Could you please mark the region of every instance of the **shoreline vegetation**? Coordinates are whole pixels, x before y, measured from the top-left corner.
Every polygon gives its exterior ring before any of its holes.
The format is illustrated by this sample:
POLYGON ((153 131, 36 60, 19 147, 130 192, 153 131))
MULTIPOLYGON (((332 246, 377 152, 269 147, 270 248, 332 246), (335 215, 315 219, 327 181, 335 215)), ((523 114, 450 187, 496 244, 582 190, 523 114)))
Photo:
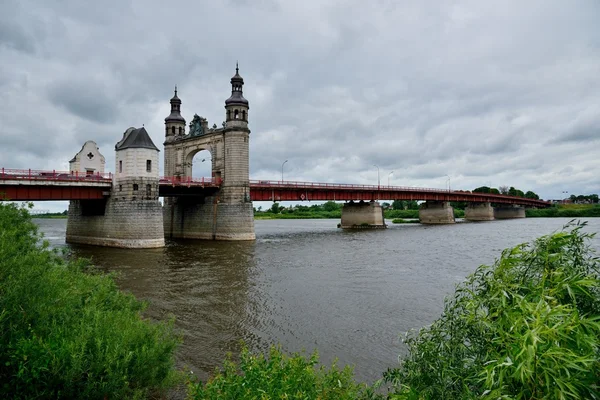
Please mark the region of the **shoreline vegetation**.
MULTIPOLYGON (((341 213, 342 203, 328 202, 321 205, 316 205, 306 206, 298 205, 287 207, 280 206, 279 203, 273 203, 272 207, 263 211, 260 207, 256 209, 254 215, 256 220, 275 219, 341 219, 341 213)), ((552 218, 556 217, 565 218, 587 218, 600 217, 600 204, 556 204, 548 208, 542 209, 532 209, 526 208, 526 217, 552 218)), ((404 204, 400 206, 405 207, 411 207, 408 209, 394 209, 390 206, 384 210, 384 218, 392 221, 392 223, 418 223, 419 217, 418 203, 412 202, 410 205, 404 204)), ((454 214, 455 218, 464 218, 464 208, 467 204, 452 204, 454 208, 454 214)))
POLYGON ((87 260, 72 260, 49 247, 38 232, 26 207, 0 202, 0 393, 3 398, 77 398, 96 399, 119 398, 166 398, 168 391, 187 385, 187 399, 269 399, 292 398, 332 400, 498 399, 600 398, 600 284, 600 260, 588 244, 595 234, 583 232, 585 224, 572 221, 561 231, 503 251, 501 257, 491 266, 482 265, 444 301, 444 312, 432 324, 405 335, 409 353, 398 365, 392 366, 372 385, 356 382, 351 367, 325 366, 319 363, 318 353, 286 355, 279 346, 272 346, 267 354, 253 353, 244 346, 237 362, 230 355, 205 383, 175 368, 175 354, 180 341, 172 321, 151 321, 143 316, 145 304, 118 290, 112 275, 100 273, 87 260))

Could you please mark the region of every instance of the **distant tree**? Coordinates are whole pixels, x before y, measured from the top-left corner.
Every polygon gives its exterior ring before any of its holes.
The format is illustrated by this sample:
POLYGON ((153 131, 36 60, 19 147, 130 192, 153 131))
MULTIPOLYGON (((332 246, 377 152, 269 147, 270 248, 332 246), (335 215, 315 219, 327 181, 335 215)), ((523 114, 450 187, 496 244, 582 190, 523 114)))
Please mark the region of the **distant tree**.
POLYGON ((500 194, 504 195, 508 195, 509 193, 509 188, 506 186, 499 186, 499 190, 500 194))
POLYGON ((335 211, 339 210, 342 206, 342 205, 337 203, 333 201, 328 201, 322 205, 323 210, 326 211, 335 211))
POLYGON ((412 210, 417 210, 419 209, 419 205, 418 205, 417 201, 411 200, 406 202, 407 204, 407 209, 412 210))
POLYGON ((274 214, 278 214, 280 210, 280 208, 279 203, 275 202, 271 207, 269 210, 270 212, 274 214))
POLYGON ((384 202, 380 205, 384 208, 389 208, 391 206, 390 203, 386 202, 384 202))
POLYGON ((511 186, 508 191, 508 195, 513 196, 517 196, 517 189, 512 186, 511 186))
POLYGON ((392 209, 395 210, 401 210, 405 209, 405 202, 401 200, 394 200, 392 203, 392 209))
POLYGON ((501 194, 499 190, 500 189, 494 188, 490 188, 490 193, 493 194, 501 194))
POLYGON ((589 197, 592 202, 593 203, 597 203, 599 202, 599 198, 598 194, 593 194, 589 196, 589 197))
POLYGON ((531 191, 527 191, 525 194, 525 198, 538 200, 539 198, 539 196, 535 193, 531 191))
POLYGON ((488 186, 482 186, 473 190, 472 192, 477 193, 490 193, 490 189, 491 190, 488 186))

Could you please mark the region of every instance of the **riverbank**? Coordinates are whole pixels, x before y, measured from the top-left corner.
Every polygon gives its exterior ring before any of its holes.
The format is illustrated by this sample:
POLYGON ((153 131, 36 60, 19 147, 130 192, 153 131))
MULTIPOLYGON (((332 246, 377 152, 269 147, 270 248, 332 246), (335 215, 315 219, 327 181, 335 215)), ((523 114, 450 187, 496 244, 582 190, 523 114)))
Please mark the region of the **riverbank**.
POLYGON ((533 218, 539 217, 546 218, 560 217, 567 218, 577 218, 600 217, 600 205, 596 204, 561 204, 549 208, 541 209, 526 209, 526 217, 533 218))

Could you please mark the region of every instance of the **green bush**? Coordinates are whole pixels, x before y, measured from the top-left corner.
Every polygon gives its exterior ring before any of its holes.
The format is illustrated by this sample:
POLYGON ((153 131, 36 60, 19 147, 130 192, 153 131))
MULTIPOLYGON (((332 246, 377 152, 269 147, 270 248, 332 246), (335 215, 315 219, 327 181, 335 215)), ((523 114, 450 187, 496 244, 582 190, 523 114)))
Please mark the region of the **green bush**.
POLYGON ((538 239, 532 244, 523 244, 505 251, 493 267, 482 266, 462 284, 457 287, 454 297, 446 300, 443 315, 430 326, 408 338, 409 355, 399 368, 386 371, 385 379, 394 384, 395 392, 390 398, 398 399, 600 399, 600 293, 599 262, 587 243, 592 234, 583 233, 581 229, 585 224, 577 224, 568 230, 538 239))
POLYGON ((2 398, 82 398, 91 399, 141 397, 157 390, 163 389, 175 382, 174 355, 178 340, 174 335, 172 323, 153 323, 142 318, 143 304, 130 295, 119 291, 111 277, 92 273, 83 261, 73 262, 66 261, 48 248, 47 243, 41 243, 37 230, 26 209, 0 202, 0 394, 2 398))
POLYGON ((228 357, 225 361, 222 370, 217 370, 214 376, 210 378, 206 384, 193 382, 189 384, 189 395, 194 399, 200 400, 249 399, 302 399, 341 400, 379 398, 366 385, 354 383, 352 369, 347 367, 340 370, 335 363, 328 369, 322 366, 318 368, 318 353, 314 353, 308 358, 301 354, 295 353, 291 356, 287 356, 281 352, 280 348, 271 347, 268 357, 251 354, 245 346, 241 353, 239 366, 228 357))
POLYGON ((554 217, 577 218, 600 217, 600 206, 590 206, 583 208, 563 208, 555 206, 543 209, 526 209, 526 217, 554 217))

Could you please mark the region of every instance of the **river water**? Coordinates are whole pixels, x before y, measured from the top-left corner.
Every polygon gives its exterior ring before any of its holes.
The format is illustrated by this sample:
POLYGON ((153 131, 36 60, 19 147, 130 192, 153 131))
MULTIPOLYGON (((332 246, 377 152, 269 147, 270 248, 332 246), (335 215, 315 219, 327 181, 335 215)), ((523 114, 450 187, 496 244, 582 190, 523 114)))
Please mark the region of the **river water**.
MULTIPOLYGON (((172 241, 163 249, 130 250, 65 244, 66 219, 41 219, 35 220, 53 247, 65 247, 76 256, 91 258, 94 264, 106 271, 117 273, 119 287, 149 302, 148 315, 156 320, 176 316, 176 326, 184 339, 178 354, 178 366, 193 371, 204 380, 221 363, 227 352, 238 353, 242 339, 255 351, 265 350, 272 344, 280 344, 286 352, 318 349, 323 363, 329 363, 337 357, 340 365, 354 364, 357 380, 369 382, 379 379, 386 369, 397 365, 398 356, 406 353, 401 338, 405 332, 429 324, 441 314, 444 299, 463 279, 480 265, 493 263, 503 249, 561 229, 570 219, 533 218, 435 226, 412 224, 390 225, 387 230, 344 231, 336 228, 338 220, 259 220, 255 222, 256 242, 172 241)), ((588 231, 600 232, 600 219, 589 218, 588 231)), ((600 250, 600 238, 594 238, 593 247, 600 250)))

